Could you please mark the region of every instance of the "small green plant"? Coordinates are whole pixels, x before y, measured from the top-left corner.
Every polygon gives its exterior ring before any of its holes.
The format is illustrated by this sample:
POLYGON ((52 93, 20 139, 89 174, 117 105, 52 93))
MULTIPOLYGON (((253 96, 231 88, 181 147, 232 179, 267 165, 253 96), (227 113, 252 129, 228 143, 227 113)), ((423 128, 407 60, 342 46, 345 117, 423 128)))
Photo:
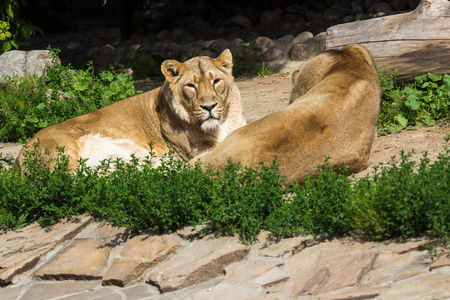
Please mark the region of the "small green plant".
POLYGON ((46 75, 38 78, 32 76, 23 78, 11 77, 6 77, 6 84, 0 87, 0 141, 24 141, 31 137, 40 129, 95 110, 125 98, 128 95, 133 95, 135 91, 132 78, 121 74, 115 75, 106 70, 95 76, 92 63, 89 63, 86 70, 73 70, 70 65, 62 66, 58 61, 59 49, 52 49, 50 54, 54 64, 46 69, 46 75))
POLYGON ((257 76, 260 77, 265 77, 269 76, 273 74, 272 71, 265 66, 265 62, 264 61, 260 70, 259 69, 257 76))
POLYGON ((406 128, 416 125, 430 125, 435 124, 436 120, 450 117, 450 75, 435 75, 430 73, 426 75, 416 77, 414 83, 401 87, 396 86, 395 82, 396 72, 386 69, 380 69, 380 83, 382 91, 382 99, 378 124, 378 134, 383 135, 391 133, 396 133, 406 128))
POLYGON ((425 247, 426 248, 428 252, 428 256, 433 260, 431 261, 435 261, 438 256, 438 251, 436 247, 433 243, 428 243, 430 244, 426 244, 425 247))
POLYGON ((249 43, 242 42, 241 47, 237 54, 234 55, 234 59, 233 74, 236 77, 248 75, 253 75, 257 74, 258 70, 258 57, 256 49, 256 33, 249 43))

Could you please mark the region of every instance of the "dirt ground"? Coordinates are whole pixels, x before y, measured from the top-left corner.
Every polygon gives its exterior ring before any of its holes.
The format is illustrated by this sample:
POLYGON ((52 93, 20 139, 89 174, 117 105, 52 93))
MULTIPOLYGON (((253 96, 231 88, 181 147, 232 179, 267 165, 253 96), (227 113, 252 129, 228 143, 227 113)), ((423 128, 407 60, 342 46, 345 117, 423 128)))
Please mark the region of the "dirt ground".
MULTIPOLYGON (((439 153, 444 151, 445 137, 450 135, 450 124, 422 127, 387 136, 377 137, 372 147, 371 162, 371 167, 364 171, 356 174, 357 179, 374 170, 373 166, 383 163, 387 164, 391 161, 391 157, 396 156, 399 162, 399 153, 402 148, 406 152, 414 152, 412 159, 419 160, 427 150, 429 159, 435 159, 439 153)), ((249 123, 281 109, 287 105, 291 88, 291 81, 289 76, 284 74, 260 78, 237 79, 236 82, 240 90, 243 102, 244 115, 249 123)), ((0 153, 3 153, 3 158, 7 155, 16 157, 21 149, 21 145, 16 145, 12 143, 0 143, 0 153)), ((136 88, 140 90, 146 91, 156 87, 159 83, 149 82, 138 82, 136 88)))

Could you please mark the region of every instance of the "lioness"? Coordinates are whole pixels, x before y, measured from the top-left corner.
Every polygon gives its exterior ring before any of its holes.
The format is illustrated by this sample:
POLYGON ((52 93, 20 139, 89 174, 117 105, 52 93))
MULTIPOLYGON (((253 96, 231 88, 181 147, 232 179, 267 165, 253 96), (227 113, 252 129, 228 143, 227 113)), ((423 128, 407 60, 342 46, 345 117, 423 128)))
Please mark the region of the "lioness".
POLYGON ((228 158, 248 166, 257 166, 262 160, 266 164, 271 164, 276 155, 281 175, 287 176, 287 182, 295 181, 302 182, 306 174, 317 174, 317 165, 324 163, 325 156, 331 156, 330 162, 337 168, 350 166, 345 172, 350 173, 361 171, 368 166, 371 146, 376 135, 376 125, 380 104, 380 87, 376 68, 371 54, 363 46, 350 45, 341 50, 332 50, 319 55, 308 62, 301 71, 295 71, 292 76, 293 89, 289 105, 281 110, 243 127, 233 132, 216 148, 193 159, 192 164, 199 160, 205 165, 211 164, 215 169, 224 170, 228 158))
MULTIPOLYGON (((167 60, 162 63, 161 70, 166 79, 161 87, 139 95, 125 99, 95 111, 43 129, 27 142, 27 148, 39 139, 41 148, 48 148, 53 157, 56 153, 55 146, 65 146, 66 154, 70 155, 69 167, 73 170, 77 167, 79 158, 88 158, 87 166, 97 166, 101 160, 112 158, 121 158, 128 161, 133 153, 142 160, 149 155, 150 148, 148 144, 153 141, 153 150, 157 159, 169 151, 166 142, 171 142, 183 159, 196 156, 215 147, 232 131, 246 124, 242 111, 242 105, 239 91, 232 75, 232 56, 230 50, 225 50, 215 59, 207 57, 195 57, 183 63, 173 60, 167 60)), ((24 148, 17 157, 17 164, 22 165, 24 154, 24 148)), ((54 166, 54 162, 49 161, 50 168, 54 166)))

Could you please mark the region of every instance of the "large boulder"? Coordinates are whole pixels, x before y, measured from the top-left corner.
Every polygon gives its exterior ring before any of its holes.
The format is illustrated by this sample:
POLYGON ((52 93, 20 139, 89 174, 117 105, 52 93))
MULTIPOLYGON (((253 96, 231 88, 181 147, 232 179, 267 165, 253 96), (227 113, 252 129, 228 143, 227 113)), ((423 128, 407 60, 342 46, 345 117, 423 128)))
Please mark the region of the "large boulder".
POLYGON ((7 52, 0 55, 0 83, 4 83, 4 77, 7 76, 18 75, 16 76, 22 77, 31 75, 42 76, 44 71, 45 66, 52 64, 52 60, 49 54, 49 50, 39 50, 27 51, 14 50, 7 52))

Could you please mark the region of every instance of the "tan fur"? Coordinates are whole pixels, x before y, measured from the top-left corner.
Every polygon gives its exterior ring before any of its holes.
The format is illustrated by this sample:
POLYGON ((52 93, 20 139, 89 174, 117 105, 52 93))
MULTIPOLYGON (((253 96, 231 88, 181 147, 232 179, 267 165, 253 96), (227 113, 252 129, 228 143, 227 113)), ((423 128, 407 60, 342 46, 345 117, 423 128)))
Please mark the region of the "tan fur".
POLYGON ((292 78, 294 85, 289 105, 281 111, 272 114, 239 129, 230 134, 218 147, 193 159, 192 163, 199 159, 205 166, 209 164, 222 171, 227 164, 227 158, 231 157, 233 161, 249 166, 257 166, 262 160, 266 165, 271 163, 276 155, 281 175, 287 176, 287 182, 296 181, 302 182, 306 174, 317 174, 317 165, 324 163, 325 156, 332 156, 329 162, 339 168, 348 165, 347 173, 357 172, 366 168, 369 162, 370 150, 376 134, 376 124, 379 112, 380 100, 380 90, 377 72, 372 56, 365 48, 357 45, 349 45, 343 49, 326 52, 314 58, 301 70, 293 73, 292 78))
MULTIPOLYGON (((144 159, 150 150, 148 143, 154 142, 153 150, 158 158, 169 151, 165 141, 172 143, 183 159, 194 157, 217 146, 230 132, 246 124, 243 114, 240 95, 232 74, 232 56, 230 50, 226 50, 214 60, 208 57, 195 57, 183 63, 173 60, 164 61, 161 68, 166 80, 162 87, 118 102, 98 110, 43 129, 27 142, 27 148, 39 139, 41 148, 48 148, 53 156, 56 152, 55 145, 64 146, 70 158, 70 166, 73 171, 77 167, 79 158, 90 158, 89 165, 97 165, 101 159, 121 157, 128 160, 131 153, 135 153, 140 159, 144 159)), ((22 164, 24 152, 22 149, 17 159, 18 165, 22 164)))

